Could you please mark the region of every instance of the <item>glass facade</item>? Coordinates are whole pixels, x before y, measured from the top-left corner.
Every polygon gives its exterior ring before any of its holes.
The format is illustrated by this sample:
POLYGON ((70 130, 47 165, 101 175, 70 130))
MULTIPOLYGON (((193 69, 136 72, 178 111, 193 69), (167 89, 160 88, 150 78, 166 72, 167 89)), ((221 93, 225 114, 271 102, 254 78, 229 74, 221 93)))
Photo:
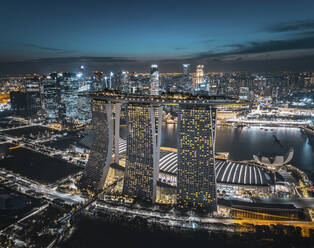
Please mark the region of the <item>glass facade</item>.
POLYGON ((200 209, 210 212, 216 210, 216 196, 215 179, 214 156, 215 125, 216 115, 216 110, 208 106, 192 105, 188 105, 180 104, 179 108, 178 129, 178 173, 177 196, 177 203, 180 207, 185 208, 200 209))

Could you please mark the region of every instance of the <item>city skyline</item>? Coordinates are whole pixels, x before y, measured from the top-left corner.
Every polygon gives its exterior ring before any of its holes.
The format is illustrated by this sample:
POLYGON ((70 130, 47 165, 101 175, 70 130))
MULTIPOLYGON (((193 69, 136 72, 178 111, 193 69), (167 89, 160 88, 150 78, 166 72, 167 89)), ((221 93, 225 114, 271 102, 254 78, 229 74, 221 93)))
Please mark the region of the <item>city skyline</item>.
POLYGON ((222 247, 313 247, 314 239, 314 0, 249 1, 179 0, 164 1, 129 0, 54 0, 12 0, 2 1, 0 9, 0 28, 2 32, 0 40, 0 247, 43 247, 78 248, 110 246, 115 247, 178 247, 199 246, 222 247))
POLYGON ((208 1, 199 1, 195 3, 188 1, 177 1, 152 3, 144 1, 108 1, 104 2, 96 0, 89 2, 80 1, 54 2, 54 4, 35 0, 31 5, 23 1, 15 0, 3 3, 1 10, 0 25, 5 35, 0 39, 0 74, 11 74, 56 71, 73 71, 82 64, 93 70, 117 70, 121 68, 130 71, 149 72, 147 64, 158 63, 160 72, 181 71, 181 64, 186 63, 195 65, 204 63, 206 71, 277 71, 281 70, 304 71, 313 69, 314 47, 314 20, 312 16, 313 2, 304 0, 295 5, 292 1, 282 1, 257 3, 250 1, 215 3, 208 1))

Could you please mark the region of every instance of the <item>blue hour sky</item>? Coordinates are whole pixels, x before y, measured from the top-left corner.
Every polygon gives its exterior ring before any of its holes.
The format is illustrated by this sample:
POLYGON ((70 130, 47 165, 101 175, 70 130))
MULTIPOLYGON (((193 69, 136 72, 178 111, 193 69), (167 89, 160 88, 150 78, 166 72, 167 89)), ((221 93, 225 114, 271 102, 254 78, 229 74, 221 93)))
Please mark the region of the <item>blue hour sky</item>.
POLYGON ((0 4, 0 73, 47 72, 53 70, 76 70, 81 63, 90 69, 115 70, 123 69, 147 72, 150 62, 158 63, 161 71, 180 71, 182 63, 196 64, 201 63, 205 65, 206 71, 243 71, 314 70, 314 0, 271 0, 256 1, 252 0, 188 1, 184 0, 152 1, 130 0, 126 1, 96 0, 81 1, 61 0, 3 0, 0 4))

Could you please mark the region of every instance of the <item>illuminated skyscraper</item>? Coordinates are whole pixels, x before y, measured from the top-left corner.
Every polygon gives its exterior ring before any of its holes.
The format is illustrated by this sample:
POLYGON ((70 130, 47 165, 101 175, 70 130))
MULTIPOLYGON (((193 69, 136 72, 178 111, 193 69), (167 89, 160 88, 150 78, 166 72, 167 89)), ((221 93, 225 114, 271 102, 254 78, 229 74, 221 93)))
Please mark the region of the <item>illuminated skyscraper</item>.
POLYGON ((112 72, 110 72, 109 77, 109 85, 108 86, 110 89, 113 88, 112 84, 114 73, 112 72))
POLYGON ((204 65, 198 65, 196 71, 196 76, 194 80, 194 89, 198 89, 201 83, 202 84, 204 81, 204 73, 203 71, 204 65))
POLYGON ((183 64, 183 73, 185 78, 188 77, 189 77, 190 69, 190 64, 183 64))
POLYGON ((115 74, 114 79, 114 87, 115 89, 120 91, 124 93, 130 92, 129 91, 129 72, 125 71, 121 71, 121 72, 115 74))
POLYGON ((158 65, 154 64, 151 65, 150 78, 150 94, 153 95, 159 95, 159 91, 160 83, 159 76, 158 65))
POLYGON ((80 74, 84 75, 82 76, 85 77, 86 75, 86 69, 84 65, 81 65, 80 68, 80 74))
POLYGON ((125 71, 122 71, 121 74, 121 91, 123 92, 127 92, 128 94, 131 90, 130 91, 129 78, 129 72, 125 71))
MULTIPOLYGON (((148 103, 134 104, 129 103, 127 108, 128 118, 127 156, 123 190, 123 194, 133 198, 137 198, 148 201, 155 201, 156 195, 156 185, 158 177, 159 165, 158 167, 159 157, 160 137, 161 125, 156 129, 155 109, 153 105, 148 103)), ((161 123, 161 109, 159 106, 158 110, 160 118, 157 122, 161 123)))
POLYGON ((93 137, 93 142, 88 162, 87 164, 81 181, 84 187, 94 191, 100 190, 103 186, 109 169, 112 157, 113 143, 113 133, 112 110, 112 104, 109 102, 98 102, 94 100, 92 104, 92 115, 93 137))
POLYGON ((192 85, 190 75, 190 64, 183 64, 183 75, 181 83, 177 85, 177 87, 178 91, 183 92, 190 92, 192 88, 192 85))
POLYGON ((183 208, 201 209, 210 212, 216 210, 216 196, 215 179, 214 156, 216 110, 209 106, 202 106, 197 104, 193 105, 188 105, 180 104, 179 107, 178 130, 178 173, 177 196, 177 204, 183 208))

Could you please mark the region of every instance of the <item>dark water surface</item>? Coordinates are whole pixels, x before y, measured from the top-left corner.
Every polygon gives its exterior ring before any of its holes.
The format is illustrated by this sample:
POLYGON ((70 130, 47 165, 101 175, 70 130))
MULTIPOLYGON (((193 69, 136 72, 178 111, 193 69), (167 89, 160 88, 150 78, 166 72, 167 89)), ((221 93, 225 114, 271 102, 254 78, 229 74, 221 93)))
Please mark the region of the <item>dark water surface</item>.
MULTIPOLYGON (((299 128, 267 127, 267 130, 256 127, 246 127, 242 128, 226 127, 217 127, 216 148, 216 152, 229 152, 231 160, 250 160, 254 154, 277 155, 283 155, 288 151, 290 147, 294 147, 294 156, 290 164, 308 172, 314 172, 314 145, 310 144, 309 139, 306 134, 303 134, 299 128), (281 143, 276 142, 273 136, 274 134, 281 143)), ((177 144, 176 135, 177 129, 176 125, 162 125, 162 137, 161 146, 164 146, 176 148, 177 144)), ((121 130, 121 136, 126 139, 127 130, 124 126, 121 130)))

